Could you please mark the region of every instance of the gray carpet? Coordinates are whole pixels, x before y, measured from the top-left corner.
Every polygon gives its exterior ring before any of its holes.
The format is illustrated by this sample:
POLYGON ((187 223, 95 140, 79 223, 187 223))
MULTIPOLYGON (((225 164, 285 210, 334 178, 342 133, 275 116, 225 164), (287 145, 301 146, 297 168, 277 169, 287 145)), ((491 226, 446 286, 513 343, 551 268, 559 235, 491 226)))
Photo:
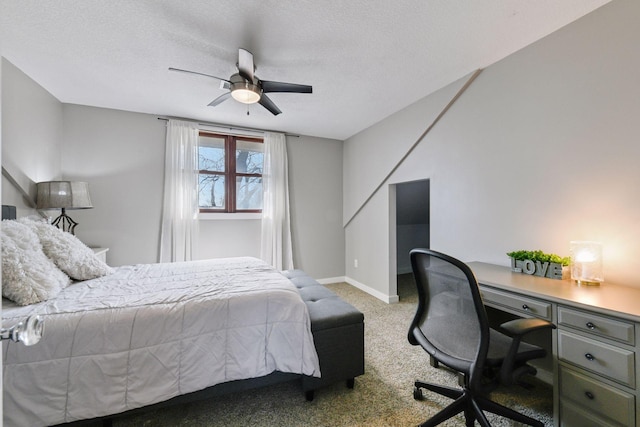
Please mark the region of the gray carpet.
MULTIPOLYGON (((409 345, 406 336, 408 326, 414 314, 417 301, 411 275, 404 275, 399 282, 400 303, 388 305, 345 283, 334 284, 326 286, 365 313, 365 348, 366 373, 356 379, 355 389, 351 390, 341 383, 317 391, 314 401, 306 402, 298 382, 287 383, 140 414, 116 418, 113 423, 114 427, 148 426, 247 426, 251 425, 272 426, 409 426, 419 424, 451 401, 429 392, 425 392, 426 400, 417 402, 413 398, 413 382, 417 379, 456 386, 457 378, 449 371, 430 367, 426 353, 420 348, 409 345)), ((548 426, 552 426, 552 390, 549 386, 534 380, 535 388, 531 390, 514 387, 493 395, 495 399, 508 406, 540 419, 548 426)), ((514 426, 510 421, 489 416, 493 426, 514 426)), ((442 425, 451 426, 464 426, 463 417, 458 417, 442 425)))

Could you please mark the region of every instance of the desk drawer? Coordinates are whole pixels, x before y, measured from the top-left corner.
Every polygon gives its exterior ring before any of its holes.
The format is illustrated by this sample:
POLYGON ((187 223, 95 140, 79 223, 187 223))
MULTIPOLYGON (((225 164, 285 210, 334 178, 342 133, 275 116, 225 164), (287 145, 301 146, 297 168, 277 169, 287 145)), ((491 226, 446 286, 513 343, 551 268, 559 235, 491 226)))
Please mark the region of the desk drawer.
POLYGON ((583 407, 583 411, 592 411, 601 416, 608 417, 624 426, 634 425, 635 415, 635 399, 633 395, 601 383, 593 379, 578 373, 565 367, 560 367, 560 390, 561 400, 569 399, 583 407))
MULTIPOLYGON (((572 404, 566 401, 560 401, 560 427, 624 427, 625 425, 616 424, 599 417, 590 412, 585 410, 577 405, 572 404)), ((628 426, 633 426, 636 424, 631 424, 628 426)))
POLYGON ((558 331, 558 357, 563 360, 604 376, 621 383, 635 388, 635 353, 627 350, 563 331, 558 331))
POLYGON ((634 324, 589 313, 579 311, 563 307, 558 307, 558 321, 559 325, 568 326, 573 327, 590 334, 597 335, 626 343, 634 346, 635 336, 634 324))
POLYGON ((548 320, 551 320, 551 304, 549 303, 526 297, 517 294, 513 294, 486 287, 482 287, 481 292, 484 302, 498 304, 512 309, 518 312, 532 316, 534 316, 548 320))

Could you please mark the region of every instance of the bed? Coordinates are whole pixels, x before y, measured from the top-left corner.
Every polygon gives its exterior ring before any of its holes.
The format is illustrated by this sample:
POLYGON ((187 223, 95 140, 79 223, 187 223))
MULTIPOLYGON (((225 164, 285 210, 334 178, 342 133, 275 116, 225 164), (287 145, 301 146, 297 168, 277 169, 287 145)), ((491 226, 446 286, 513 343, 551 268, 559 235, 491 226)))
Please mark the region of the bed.
MULTIPOLYGON (((43 301, 24 305, 3 298, 3 327, 8 327, 37 313, 45 318, 45 332, 41 341, 33 347, 3 341, 4 426, 49 425, 106 416, 150 405, 220 384, 281 373, 320 377, 320 367, 312 336, 308 310, 295 285, 282 274, 257 258, 243 257, 180 263, 134 265, 108 269, 107 274, 91 279, 71 281, 55 295, 43 301)), ((5 280, 5 221, 3 221, 3 295, 5 280)))

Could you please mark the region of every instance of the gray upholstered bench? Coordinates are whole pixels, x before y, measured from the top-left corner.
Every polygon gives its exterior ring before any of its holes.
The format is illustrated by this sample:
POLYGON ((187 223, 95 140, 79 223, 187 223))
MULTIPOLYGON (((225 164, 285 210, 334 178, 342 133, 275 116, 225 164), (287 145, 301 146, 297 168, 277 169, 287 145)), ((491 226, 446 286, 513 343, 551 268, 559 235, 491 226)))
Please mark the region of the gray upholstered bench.
POLYGON ((313 400, 315 389, 340 381, 346 381, 348 388, 354 388, 355 377, 364 374, 364 317, 362 313, 350 304, 344 301, 333 292, 320 284, 301 270, 289 270, 283 272, 297 287, 308 308, 311 322, 311 327, 317 353, 319 358, 321 374, 320 378, 303 376, 302 384, 307 400, 313 400))

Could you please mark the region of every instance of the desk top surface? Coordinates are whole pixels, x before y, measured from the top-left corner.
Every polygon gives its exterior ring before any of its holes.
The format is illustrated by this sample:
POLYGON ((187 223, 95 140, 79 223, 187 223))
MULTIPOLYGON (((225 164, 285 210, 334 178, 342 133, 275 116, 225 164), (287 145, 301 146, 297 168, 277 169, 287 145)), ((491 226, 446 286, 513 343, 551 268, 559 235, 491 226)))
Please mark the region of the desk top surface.
POLYGON ((617 316, 638 322, 640 322, 640 288, 626 287, 604 283, 598 286, 579 286, 570 280, 558 280, 520 273, 512 272, 510 268, 481 262, 468 263, 480 284, 573 307, 580 308, 604 314, 617 316))

